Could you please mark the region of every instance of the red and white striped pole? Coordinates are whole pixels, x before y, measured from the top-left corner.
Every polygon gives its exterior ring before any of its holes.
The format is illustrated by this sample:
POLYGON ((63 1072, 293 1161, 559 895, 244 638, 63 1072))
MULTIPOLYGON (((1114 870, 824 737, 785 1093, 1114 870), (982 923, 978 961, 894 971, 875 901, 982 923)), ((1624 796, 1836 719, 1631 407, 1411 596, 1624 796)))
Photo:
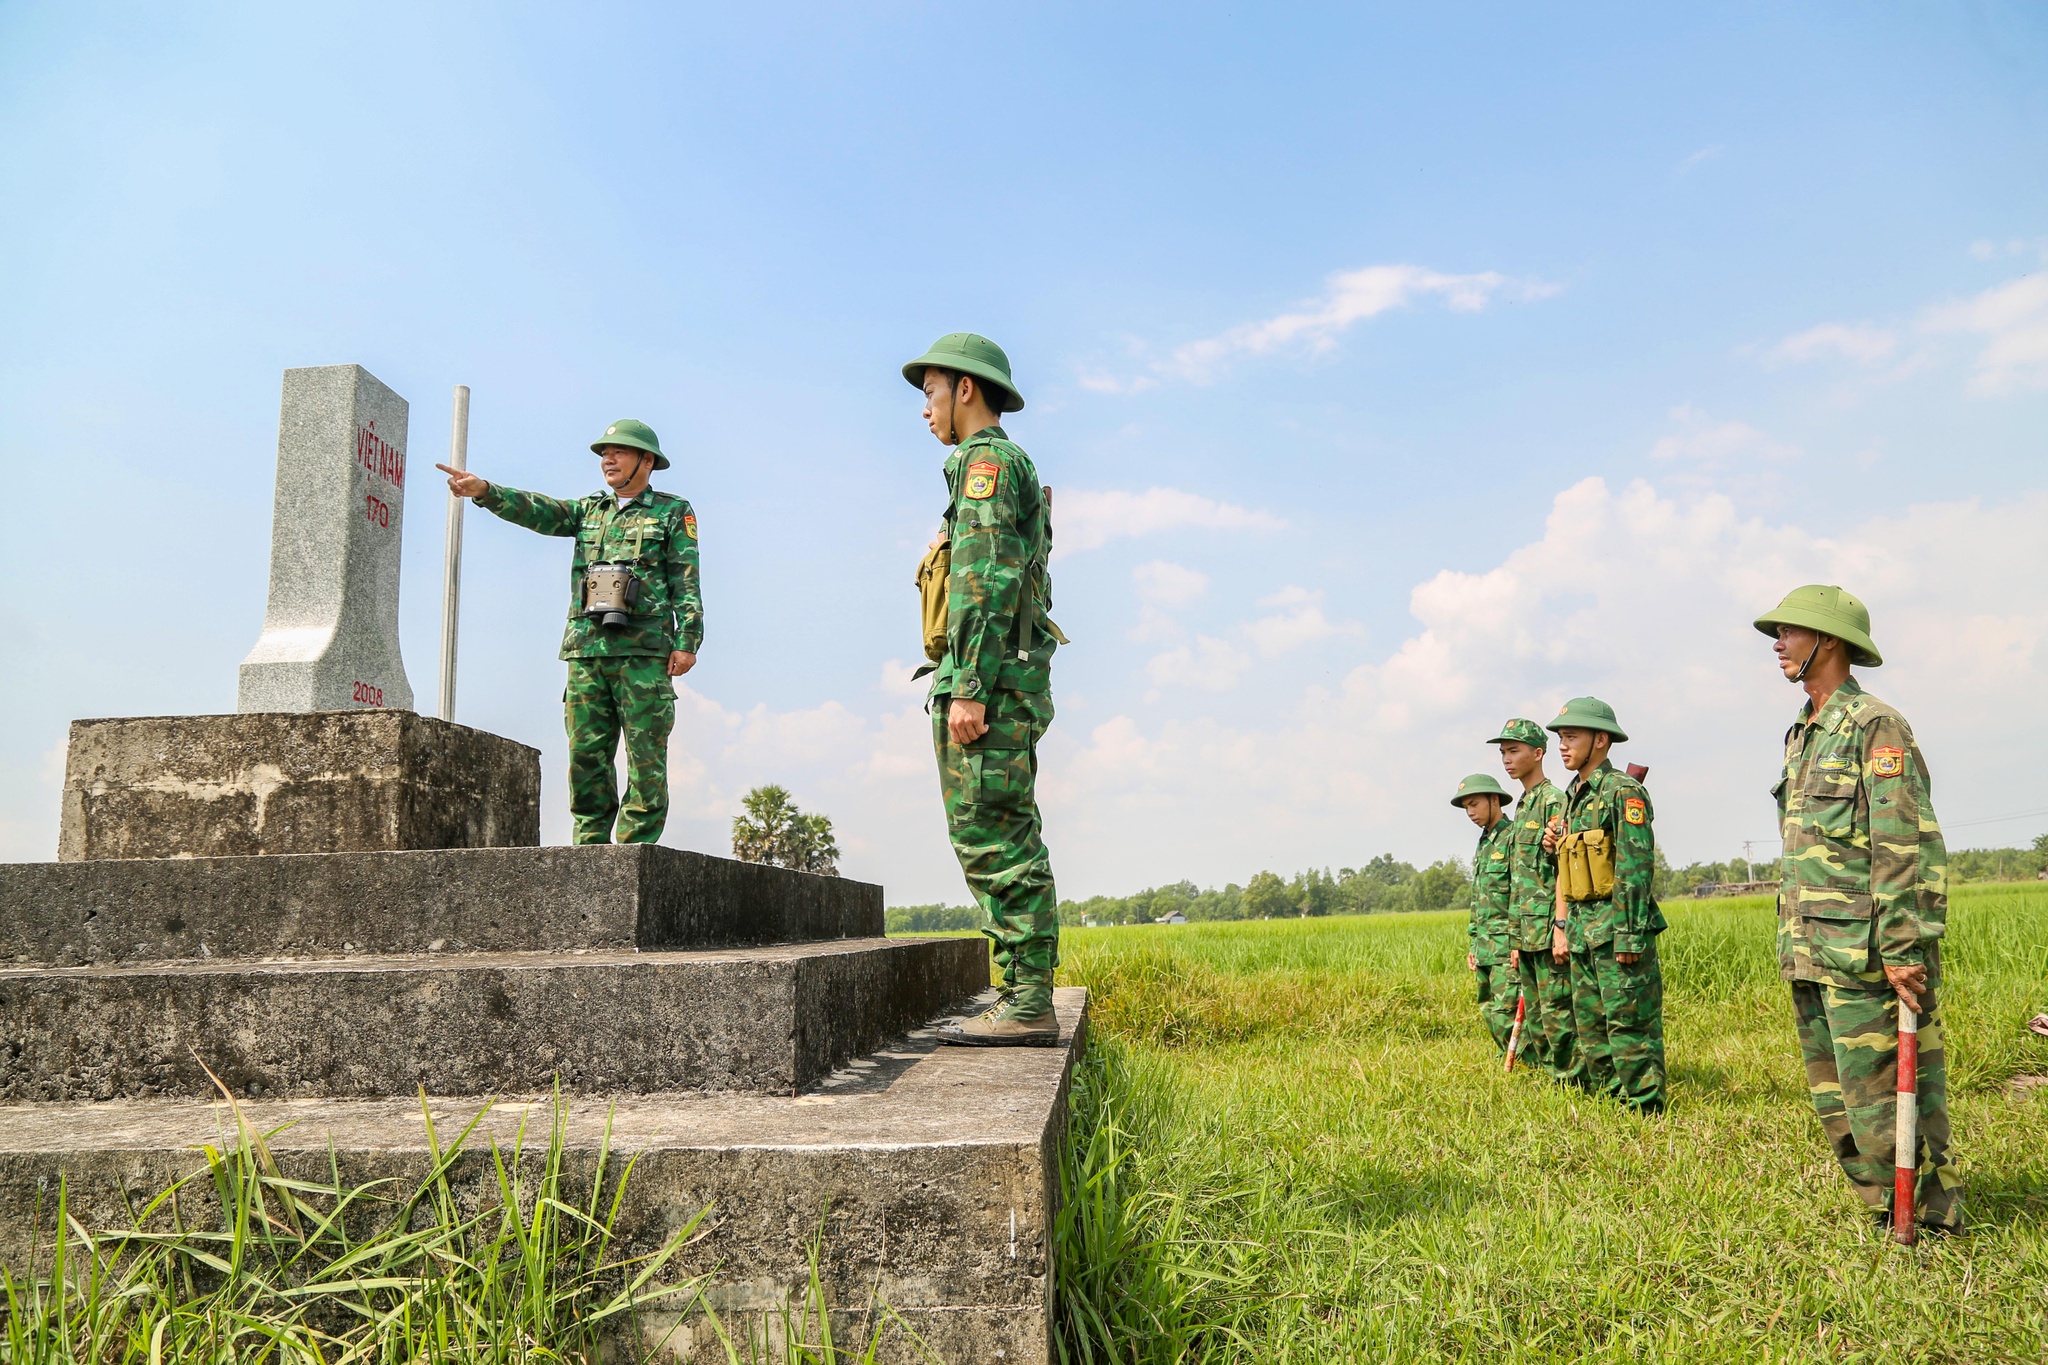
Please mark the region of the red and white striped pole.
POLYGON ((1911 1245, 1916 1241, 1915 1206, 1918 1159, 1917 1102, 1917 1015, 1913 1007, 1901 1001, 1898 1014, 1898 1033, 1893 1234, 1898 1244, 1911 1245))
POLYGON ((1511 1074, 1514 1066, 1524 1023, 1526 1004, 1526 993, 1518 993, 1517 1007, 1505 1055, 1504 1074, 1511 1074))

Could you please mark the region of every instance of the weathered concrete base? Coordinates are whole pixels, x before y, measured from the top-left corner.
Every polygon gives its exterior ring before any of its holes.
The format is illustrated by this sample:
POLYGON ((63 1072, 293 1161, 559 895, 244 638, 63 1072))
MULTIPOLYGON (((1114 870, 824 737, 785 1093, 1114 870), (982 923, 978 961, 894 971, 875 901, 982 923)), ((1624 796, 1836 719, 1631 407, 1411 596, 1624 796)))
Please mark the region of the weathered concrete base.
POLYGON ((883 935, 883 890, 878 885, 815 875, 652 845, 632 844, 48 863, 0 864, 0 963, 72 966, 233 958, 297 959, 407 953, 719 948, 883 935))
POLYGON ((63 861, 537 845, 539 841, 539 751, 487 732, 403 711, 368 710, 79 720, 72 724, 63 793, 58 857, 63 861))
POLYGON ((562 1088, 580 1094, 709 1089, 791 1091, 987 988, 989 959, 983 939, 870 939, 713 951, 472 954, 263 963, 231 962, 0 970, 0 1102, 207 1096, 214 1090, 201 1061, 239 1094, 279 1098, 504 1093, 562 1088))
MULTIPOLYGON (((796 1098, 749 1095, 660 1095, 570 1099, 565 1127, 570 1170, 587 1183, 609 1120, 613 1151, 638 1156, 621 1219, 631 1249, 649 1250, 708 1204, 711 1233, 685 1250, 677 1275, 717 1273, 707 1297, 728 1324, 774 1333, 783 1307, 803 1304, 809 1242, 822 1231, 820 1270, 838 1334, 864 1341, 884 1303, 910 1323, 936 1358, 950 1362, 1047 1362, 1051 1232, 1058 1201, 1057 1147, 1063 1133, 1065 1081, 1085 1035, 1085 992, 1064 988, 1056 994, 1067 1045, 1058 1049, 973 1050, 937 1047, 929 1029, 832 1076, 796 1098)), ((0 1259, 19 1268, 29 1255, 39 1198, 67 1181, 72 1214, 91 1229, 126 1228, 129 1205, 204 1167, 196 1145, 232 1140, 234 1119, 225 1106, 185 1101, 116 1101, 111 1103, 0 1106, 0 1259)), ((347 1182, 390 1176, 417 1183, 431 1162, 418 1102, 392 1099, 244 1103, 242 1113, 255 1132, 291 1125, 267 1143, 285 1172, 326 1181, 330 1143, 347 1182)), ((547 1099, 501 1103, 487 1111, 453 1177, 470 1208, 496 1203, 487 1145, 512 1143, 525 1123, 526 1161, 537 1164, 552 1114, 547 1099)), ((657 1319, 642 1325, 655 1333, 678 1327, 670 1342, 691 1360, 725 1359, 703 1319, 657 1319)), ((444 1142, 478 1112, 477 1101, 433 1100, 431 1107, 444 1142)), ((882 1360, 926 1359, 889 1332, 882 1360)), ((181 1204, 187 1220, 214 1216, 197 1195, 181 1204)))

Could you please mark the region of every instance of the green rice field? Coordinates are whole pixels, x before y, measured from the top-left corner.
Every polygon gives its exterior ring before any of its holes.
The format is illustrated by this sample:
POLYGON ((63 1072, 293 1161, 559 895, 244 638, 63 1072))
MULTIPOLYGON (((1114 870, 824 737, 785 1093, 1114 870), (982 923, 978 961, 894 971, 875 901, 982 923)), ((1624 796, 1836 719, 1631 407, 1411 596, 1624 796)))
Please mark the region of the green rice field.
POLYGON ((1823 1143, 1804 1091, 1787 991, 1775 970, 1773 909, 1764 898, 1676 903, 1663 941, 1670 1111, 1646 1120, 1521 1071, 1505 1077, 1473 1004, 1461 913, 1067 931, 1060 980, 1091 988, 1095 1045, 1078 1075, 1060 1270, 1066 1359, 1144 1361, 1799 1361, 1998 1362, 2048 1359, 2048 1095, 2014 1079, 2048 1071, 2048 1043, 2024 1027, 2048 1002, 2048 888, 1992 884, 1957 890, 1944 961, 1955 1152, 1966 1180, 1971 1234, 1902 1250, 1873 1232, 1823 1143))

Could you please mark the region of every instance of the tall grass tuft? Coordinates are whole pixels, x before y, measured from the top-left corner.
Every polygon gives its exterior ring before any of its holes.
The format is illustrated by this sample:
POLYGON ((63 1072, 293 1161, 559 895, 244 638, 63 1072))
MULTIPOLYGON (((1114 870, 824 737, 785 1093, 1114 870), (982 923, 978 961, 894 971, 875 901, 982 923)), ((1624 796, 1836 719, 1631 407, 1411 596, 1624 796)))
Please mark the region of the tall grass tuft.
POLYGON ((1199 1274, 1179 1259, 1179 1201, 1148 1180, 1131 1127, 1133 1098, 1149 1093, 1131 1084, 1121 1050, 1114 1044, 1096 1044, 1078 1061, 1071 1081, 1067 1140, 1060 1159, 1061 1206, 1055 1222, 1055 1342, 1061 1365, 1173 1365, 1189 1358, 1194 1335, 1186 1309, 1189 1283, 1199 1274))
POLYGON ((705 1298, 709 1279, 664 1274, 704 1227, 711 1209, 700 1210, 653 1250, 632 1250, 619 1222, 634 1165, 613 1153, 608 1126, 588 1172, 567 1171, 566 1107, 557 1096, 545 1144, 530 1144, 524 1121, 507 1147, 491 1141, 479 1202, 479 1173, 456 1168, 482 1158, 472 1145, 483 1112, 445 1143, 422 1096, 431 1165, 417 1182, 345 1180, 332 1150, 325 1179, 294 1179, 280 1170, 265 1133, 254 1132, 229 1094, 235 1136, 204 1150, 206 1167, 131 1211, 129 1228, 90 1230, 71 1211, 68 1185, 60 1181, 39 1223, 29 1264, 0 1272, 0 1365, 533 1365, 654 1358, 669 1344, 668 1333, 694 1313, 730 1365, 868 1365, 892 1341, 919 1360, 935 1359, 901 1317, 879 1299, 864 1314, 871 1329, 855 1344, 836 1341, 820 1268, 822 1232, 810 1243, 808 1287, 777 1314, 730 1330, 705 1298))

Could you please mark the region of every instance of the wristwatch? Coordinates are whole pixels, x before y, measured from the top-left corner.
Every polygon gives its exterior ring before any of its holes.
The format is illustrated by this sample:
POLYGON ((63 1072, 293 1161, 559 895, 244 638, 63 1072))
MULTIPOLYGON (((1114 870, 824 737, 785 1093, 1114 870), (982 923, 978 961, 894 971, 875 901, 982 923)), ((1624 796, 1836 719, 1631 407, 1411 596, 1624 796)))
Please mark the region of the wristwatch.
POLYGON ((1560 929, 1564 929, 1568 927, 1567 921, 1562 919, 1554 919, 1551 922, 1554 928, 1560 929))

